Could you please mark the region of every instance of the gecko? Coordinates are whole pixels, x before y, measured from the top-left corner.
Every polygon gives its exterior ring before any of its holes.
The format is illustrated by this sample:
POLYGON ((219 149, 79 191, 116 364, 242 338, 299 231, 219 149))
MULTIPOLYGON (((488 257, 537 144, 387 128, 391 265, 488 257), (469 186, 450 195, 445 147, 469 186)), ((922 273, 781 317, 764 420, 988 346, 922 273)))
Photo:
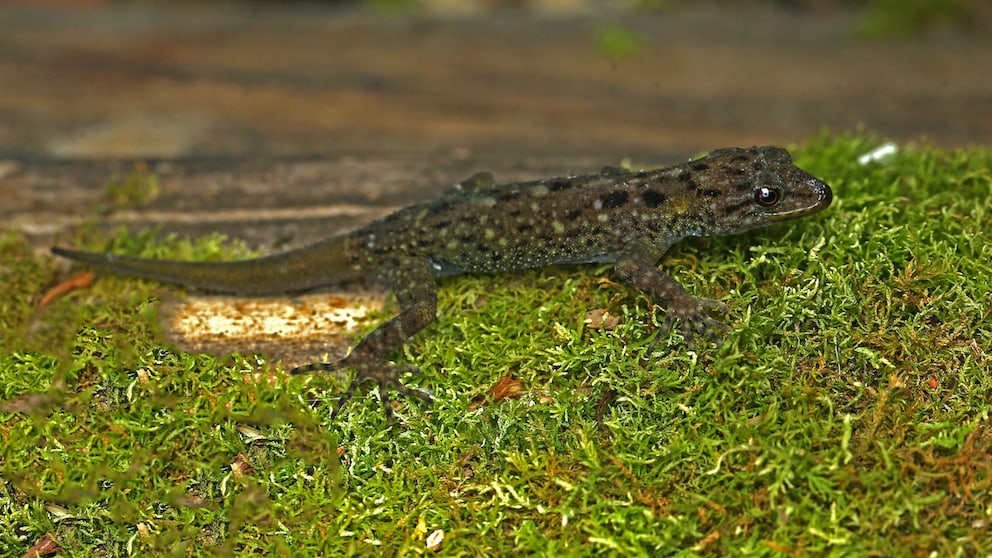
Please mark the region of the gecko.
POLYGON ((794 165, 789 152, 781 147, 719 148, 700 158, 658 170, 634 171, 605 167, 600 173, 500 184, 483 172, 433 199, 410 205, 358 229, 287 252, 253 259, 227 262, 192 262, 146 259, 52 247, 53 253, 97 268, 208 291, 255 295, 292 292, 373 279, 385 283, 395 295, 400 312, 360 340, 345 357, 335 362, 318 362, 293 368, 291 375, 352 369, 355 375, 330 414, 332 421, 361 384, 375 381, 388 421, 393 420, 388 390, 432 404, 429 394, 406 386, 400 376, 420 372, 416 366, 390 362, 389 356, 437 318, 437 278, 459 274, 509 272, 557 264, 612 263, 616 277, 665 306, 665 317, 644 355, 649 358, 657 343, 678 323, 691 350, 694 334, 716 339, 729 327, 709 314, 727 312, 724 302, 692 295, 657 264, 672 246, 685 238, 731 234, 820 212, 832 203, 832 190, 826 183, 794 165))

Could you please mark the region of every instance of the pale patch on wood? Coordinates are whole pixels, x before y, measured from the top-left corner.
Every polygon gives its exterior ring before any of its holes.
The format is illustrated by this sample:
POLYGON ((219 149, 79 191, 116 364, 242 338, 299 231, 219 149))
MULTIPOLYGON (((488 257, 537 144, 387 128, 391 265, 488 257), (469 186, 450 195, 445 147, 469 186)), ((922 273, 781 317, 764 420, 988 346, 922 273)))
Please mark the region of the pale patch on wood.
POLYGON ((335 360, 343 357, 354 341, 352 334, 370 319, 370 314, 384 308, 385 293, 370 292, 344 293, 312 293, 293 297, 263 298, 191 295, 182 300, 164 302, 161 308, 160 322, 167 338, 185 351, 217 354, 244 353, 260 353, 270 362, 282 361, 284 368, 315 361, 335 360))
POLYGON ((171 318, 170 328, 190 340, 251 339, 272 340, 276 338, 290 342, 295 339, 302 340, 325 338, 331 334, 355 331, 373 308, 382 306, 382 301, 362 296, 344 296, 322 293, 282 299, 253 298, 211 297, 192 296, 178 306, 171 318))

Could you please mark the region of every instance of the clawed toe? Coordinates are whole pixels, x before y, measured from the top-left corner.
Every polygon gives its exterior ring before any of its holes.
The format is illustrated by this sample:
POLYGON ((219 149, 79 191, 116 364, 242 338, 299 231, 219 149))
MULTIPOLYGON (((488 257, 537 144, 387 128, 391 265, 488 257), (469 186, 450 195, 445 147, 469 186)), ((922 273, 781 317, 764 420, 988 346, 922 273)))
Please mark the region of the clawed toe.
POLYGON ((351 399, 358 387, 363 383, 370 380, 375 382, 378 387, 380 401, 387 419, 387 423, 393 423, 395 419, 389 397, 389 390, 392 389, 405 396, 417 398, 429 405, 433 404, 432 398, 423 391, 405 386, 400 379, 400 375, 407 374, 419 375, 421 371, 416 366, 408 365, 397 365, 385 363, 378 363, 374 365, 366 365, 358 368, 354 378, 335 406, 329 419, 334 420, 347 402, 351 399))

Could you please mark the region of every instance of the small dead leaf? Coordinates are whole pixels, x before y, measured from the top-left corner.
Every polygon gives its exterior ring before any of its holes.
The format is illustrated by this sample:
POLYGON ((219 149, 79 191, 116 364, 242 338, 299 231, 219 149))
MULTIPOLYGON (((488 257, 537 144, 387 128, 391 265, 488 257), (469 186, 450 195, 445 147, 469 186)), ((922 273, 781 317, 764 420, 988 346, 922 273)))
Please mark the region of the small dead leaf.
POLYGON ((231 464, 232 475, 236 478, 240 478, 246 475, 254 474, 256 471, 247 461, 244 454, 238 454, 231 464))
POLYGON ((54 539, 52 533, 46 533, 41 539, 26 551, 23 557, 26 558, 38 558, 38 557, 51 555, 60 552, 62 550, 54 539))
POLYGON ((519 398, 524 392, 521 386, 521 381, 516 379, 511 374, 507 374, 500 378, 494 386, 489 389, 485 396, 475 398, 469 405, 469 409, 473 410, 479 407, 483 402, 488 401, 494 403, 509 398, 519 398))
POLYGON ((38 303, 38 307, 44 307, 56 298, 60 297, 73 290, 88 288, 93 284, 95 277, 95 273, 90 271, 79 273, 60 283, 48 291, 41 299, 38 303))
POLYGON ((704 549, 712 543, 716 541, 720 538, 720 530, 715 530, 709 534, 699 541, 695 547, 701 550, 704 549))
POLYGON ((601 430, 608 433, 611 432, 610 427, 603 420, 605 413, 609 406, 617 397, 617 392, 614 390, 608 390, 603 396, 596 405, 595 419, 601 430))
POLYGON ((584 322, 590 329, 595 329, 613 330, 619 323, 621 318, 609 314, 607 310, 603 308, 599 308, 588 311, 585 316, 584 322))
POLYGON ((506 398, 520 397, 523 393, 520 380, 516 379, 511 375, 504 375, 490 391, 488 395, 491 400, 496 402, 506 398))

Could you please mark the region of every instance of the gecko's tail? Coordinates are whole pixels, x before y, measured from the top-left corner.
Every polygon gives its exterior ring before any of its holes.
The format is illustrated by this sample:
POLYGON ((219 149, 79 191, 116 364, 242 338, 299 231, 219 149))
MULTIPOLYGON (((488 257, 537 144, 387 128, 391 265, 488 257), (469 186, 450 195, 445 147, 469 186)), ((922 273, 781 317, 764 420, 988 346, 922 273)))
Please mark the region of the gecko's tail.
POLYGON ((297 250, 257 259, 226 262, 193 262, 136 258, 106 253, 87 252, 57 247, 51 248, 52 253, 98 268, 162 282, 187 286, 215 292, 246 294, 268 294, 309 289, 321 286, 346 282, 357 278, 343 258, 343 237, 335 237, 297 250))

